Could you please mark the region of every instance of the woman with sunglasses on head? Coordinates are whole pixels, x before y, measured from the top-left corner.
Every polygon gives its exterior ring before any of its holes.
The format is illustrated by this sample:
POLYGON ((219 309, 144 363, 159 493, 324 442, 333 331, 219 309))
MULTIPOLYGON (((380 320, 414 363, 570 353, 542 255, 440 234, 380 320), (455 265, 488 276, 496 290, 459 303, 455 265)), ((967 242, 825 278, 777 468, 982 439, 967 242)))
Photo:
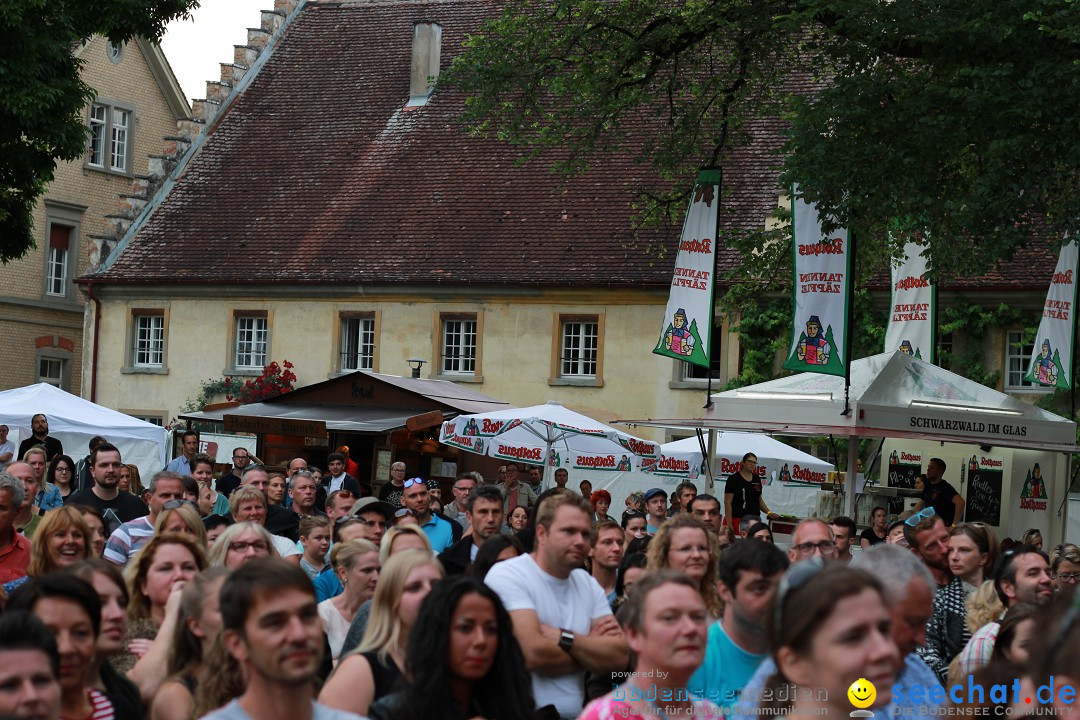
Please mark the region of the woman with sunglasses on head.
POLYGON ((374 720, 409 720, 487 718, 502 720, 530 720, 533 716, 531 679, 513 632, 513 625, 498 596, 477 578, 455 577, 439 583, 424 600, 408 644, 407 663, 408 689, 384 697, 372 705, 368 714, 374 720))
POLYGON ((1040 530, 1035 528, 1032 528, 1023 533, 1020 540, 1020 545, 1032 545, 1041 551, 1043 544, 1043 537, 1040 530))
POLYGON ((686 684, 704 659, 707 641, 709 614, 696 582, 683 573, 671 570, 658 570, 638 581, 620 611, 620 621, 626 630, 629 646, 636 656, 634 672, 616 689, 586 706, 578 720, 610 720, 629 717, 652 718, 694 717, 712 719, 724 718, 723 711, 713 703, 690 696, 686 684))
POLYGON ((784 577, 766 620, 769 643, 777 671, 768 681, 765 691, 771 699, 762 703, 763 717, 808 718, 816 716, 847 717, 853 708, 847 691, 859 679, 869 680, 876 689, 876 696, 859 709, 889 706, 900 660, 899 651, 891 636, 891 619, 878 582, 867 573, 838 563, 826 563, 822 558, 812 558, 793 566, 784 577), (797 693, 792 702, 781 702, 779 698, 789 698, 790 694, 778 692, 787 683, 826 692, 797 693))
POLYGON ((165 503, 154 524, 155 535, 171 533, 178 533, 187 535, 197 542, 205 551, 207 547, 207 540, 205 526, 194 504, 185 500, 174 500, 165 503))
POLYGON ((420 605, 436 583, 444 577, 442 567, 429 553, 419 550, 407 550, 393 556, 385 563, 374 595, 370 619, 359 649, 343 657, 319 694, 319 702, 328 706, 365 716, 373 701, 400 689, 404 685, 405 653, 412 629, 417 622, 420 605))

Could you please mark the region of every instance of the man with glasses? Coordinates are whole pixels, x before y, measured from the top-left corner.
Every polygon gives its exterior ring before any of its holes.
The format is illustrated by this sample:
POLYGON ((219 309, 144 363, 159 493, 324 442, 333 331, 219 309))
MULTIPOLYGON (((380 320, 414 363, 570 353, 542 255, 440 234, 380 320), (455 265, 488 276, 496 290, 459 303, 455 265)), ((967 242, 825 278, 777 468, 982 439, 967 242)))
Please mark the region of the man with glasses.
POLYGON ((454 542, 451 522, 433 514, 430 508, 430 493, 426 483, 422 478, 417 477, 406 480, 403 484, 402 502, 405 509, 411 510, 414 514, 417 522, 428 537, 431 543, 433 551, 437 554, 442 552, 451 546, 454 542))
POLYGON ((252 460, 246 448, 238 447, 233 450, 231 458, 232 468, 219 479, 216 484, 216 490, 227 497, 241 484, 241 478, 243 471, 252 460))
POLYGON ((469 473, 460 473, 457 478, 452 488, 454 499, 449 503, 443 506, 443 514, 459 523, 464 528, 468 528, 468 523, 466 506, 469 495, 478 485, 477 480, 469 473))
MULTIPOLYGON (((1054 585, 1047 556, 1034 545, 1023 545, 1003 553, 997 563, 994 578, 995 590, 1006 611, 1022 602, 1043 607, 1052 601, 1054 594, 1054 585)), ((991 621, 976 631, 958 657, 959 668, 966 675, 972 674, 990 662, 1000 626, 1000 621, 991 621)))
POLYGON ((792 537, 792 543, 788 551, 788 557, 792 565, 798 564, 816 556, 831 559, 835 558, 837 554, 834 535, 828 525, 822 520, 815 518, 809 518, 799 522, 792 537))
POLYGON ((404 462, 397 461, 392 464, 390 468, 390 475, 389 480, 380 487, 378 495, 379 499, 392 505, 396 509, 402 507, 403 484, 406 476, 406 466, 404 462))
POLYGON ((506 467, 505 483, 500 487, 504 500, 504 515, 508 515, 516 506, 522 506, 528 509, 537 503, 537 496, 530 486, 519 481, 517 462, 507 462, 506 467))
POLYGON ((932 507, 936 513, 943 521, 947 527, 951 527, 963 519, 965 507, 965 500, 954 487, 943 479, 946 468, 946 462, 939 458, 933 458, 928 462, 926 475, 928 480, 924 489, 923 494, 913 507, 909 514, 916 514, 928 507, 932 507))
POLYGON ((175 503, 178 507, 183 498, 184 490, 182 479, 177 473, 163 470, 156 473, 151 479, 149 485, 149 514, 124 523, 110 535, 103 552, 103 558, 117 566, 125 566, 154 535, 154 526, 161 511, 175 503))

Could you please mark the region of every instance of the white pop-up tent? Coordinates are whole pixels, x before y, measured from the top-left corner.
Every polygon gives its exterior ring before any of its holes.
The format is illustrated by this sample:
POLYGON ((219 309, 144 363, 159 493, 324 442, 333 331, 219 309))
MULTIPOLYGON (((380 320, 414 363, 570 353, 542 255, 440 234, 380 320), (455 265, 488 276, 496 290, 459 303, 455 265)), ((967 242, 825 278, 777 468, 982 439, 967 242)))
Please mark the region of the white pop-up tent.
POLYGON ((0 392, 0 424, 7 424, 11 431, 9 438, 18 446, 21 441, 31 435, 31 419, 36 414, 45 414, 49 422, 50 434, 60 440, 64 447, 65 453, 77 461, 87 455, 89 440, 100 434, 120 450, 124 462, 138 465, 142 476, 146 478, 164 466, 166 449, 165 432, 163 428, 96 404, 47 384, 39 384, 0 392))
MULTIPOLYGON (((768 436, 764 434, 726 431, 718 434, 712 468, 715 475, 723 477, 740 470, 742 457, 747 453, 753 453, 758 459, 757 471, 767 484, 776 481, 791 481, 824 482, 835 466, 768 436)), ((661 445, 661 460, 655 475, 670 475, 692 479, 692 468, 700 466, 704 458, 698 438, 686 438, 661 445)))
MULTIPOLYGON (((1075 452, 1075 423, 917 358, 898 352, 881 354, 854 361, 851 366, 848 411, 845 415, 845 385, 843 377, 812 373, 802 373, 712 395, 713 406, 699 417, 628 420, 618 421, 626 424, 674 428, 695 428, 751 431, 785 435, 905 438, 1065 452, 1075 452)), ((847 496, 849 515, 854 511, 854 474, 848 474, 847 496)), ((848 467, 856 465, 856 443, 849 443, 848 467)))

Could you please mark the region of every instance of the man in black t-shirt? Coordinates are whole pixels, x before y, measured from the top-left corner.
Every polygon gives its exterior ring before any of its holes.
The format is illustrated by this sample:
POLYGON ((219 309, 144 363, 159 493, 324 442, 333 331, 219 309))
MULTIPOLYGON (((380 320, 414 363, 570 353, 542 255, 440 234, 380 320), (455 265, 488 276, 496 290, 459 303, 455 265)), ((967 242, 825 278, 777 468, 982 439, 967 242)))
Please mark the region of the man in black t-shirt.
POLYGON ((941 458, 931 458, 928 464, 926 476, 929 481, 926 486, 920 499, 904 517, 917 513, 928 506, 933 507, 936 515, 941 517, 947 528, 964 519, 965 499, 947 482, 942 479, 947 466, 941 458))
POLYGON ((121 524, 149 514, 149 507, 133 494, 119 491, 118 486, 122 464, 120 451, 112 444, 102 443, 91 453, 91 475, 95 484, 91 487, 69 495, 68 504, 85 504, 100 510, 105 518, 109 535, 121 524))
POLYGON ((47 455, 47 461, 51 461, 55 455, 63 454, 63 447, 61 441, 49 435, 49 427, 47 417, 43 414, 37 414, 32 417, 31 423, 32 435, 21 442, 16 459, 21 459, 27 450, 36 445, 41 445, 45 447, 47 455))

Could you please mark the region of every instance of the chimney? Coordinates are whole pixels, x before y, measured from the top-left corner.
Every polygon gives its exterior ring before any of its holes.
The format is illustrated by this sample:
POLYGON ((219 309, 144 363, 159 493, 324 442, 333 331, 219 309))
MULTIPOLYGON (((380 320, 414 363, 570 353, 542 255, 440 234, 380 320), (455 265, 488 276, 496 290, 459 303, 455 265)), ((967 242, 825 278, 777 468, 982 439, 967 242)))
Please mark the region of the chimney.
POLYGON ((435 78, 439 75, 441 56, 441 43, 442 27, 435 23, 416 23, 414 27, 410 89, 409 107, 422 106, 426 104, 431 94, 435 78))

